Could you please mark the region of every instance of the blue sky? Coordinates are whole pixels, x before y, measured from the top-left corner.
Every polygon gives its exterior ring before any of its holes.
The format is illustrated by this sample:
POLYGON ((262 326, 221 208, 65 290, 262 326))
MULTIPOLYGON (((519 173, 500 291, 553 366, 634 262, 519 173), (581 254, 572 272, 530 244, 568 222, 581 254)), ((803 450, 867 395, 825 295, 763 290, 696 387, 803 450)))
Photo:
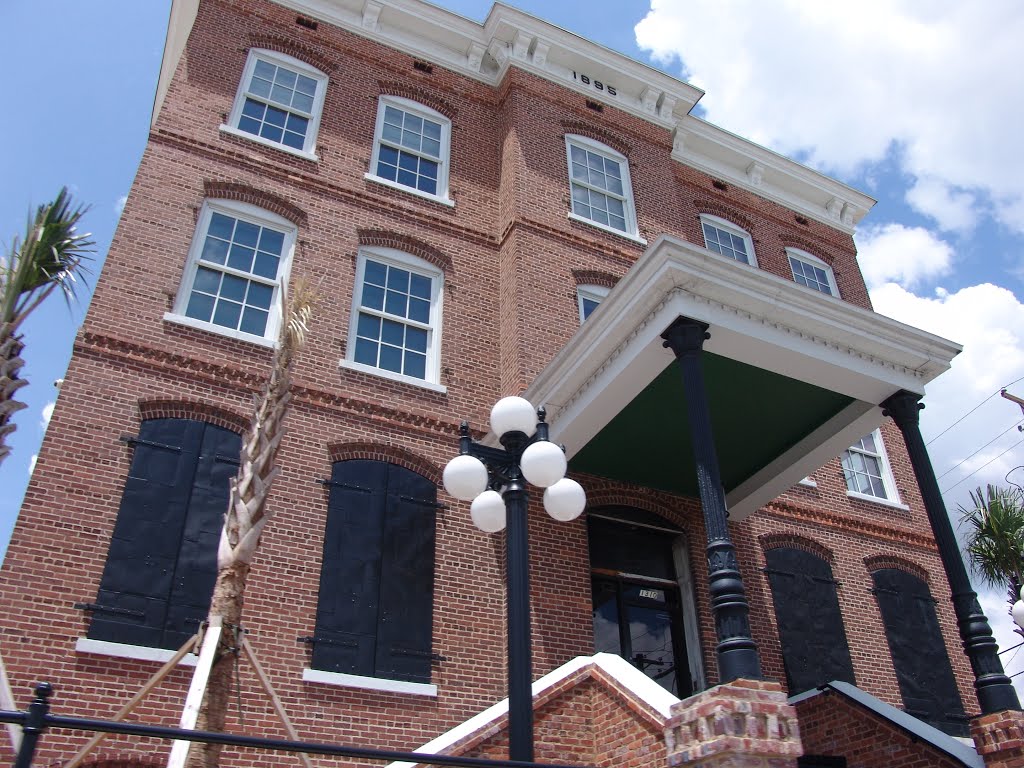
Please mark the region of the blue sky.
MULTIPOLYGON (((1017 79, 1024 63, 1024 6, 1011 0, 966 5, 958 0, 863 2, 855 6, 801 1, 621 0, 614 3, 577 0, 516 2, 521 9, 694 83, 708 92, 697 109, 708 120, 827 172, 874 196, 879 201, 857 232, 860 259, 876 310, 966 345, 950 371, 929 387, 922 424, 950 511, 967 502, 967 490, 986 482, 1024 481, 1021 409, 997 395, 1002 385, 1024 397, 1024 183, 1018 133, 1024 121, 1024 102, 1017 79)), ((98 240, 97 268, 104 257, 144 147, 170 4, 169 0, 8 0, 0 5, 0 28, 9 31, 0 53, 0 71, 23 75, 6 77, 1 88, 8 115, 0 126, 0 240, 5 250, 24 227, 28 207, 50 200, 65 183, 91 209, 83 225, 98 240)), ((70 311, 55 296, 25 326, 28 387, 20 390, 29 407, 17 415, 12 454, 0 469, 0 547, 6 546, 56 392, 51 383, 63 375, 85 304, 70 311)), ((1000 593, 984 593, 985 608, 1004 641, 1009 639, 1000 593)), ((453 0, 439 4, 480 22, 491 6, 480 0, 453 0)), ((1007 668, 1024 669, 1016 659, 1007 668)))

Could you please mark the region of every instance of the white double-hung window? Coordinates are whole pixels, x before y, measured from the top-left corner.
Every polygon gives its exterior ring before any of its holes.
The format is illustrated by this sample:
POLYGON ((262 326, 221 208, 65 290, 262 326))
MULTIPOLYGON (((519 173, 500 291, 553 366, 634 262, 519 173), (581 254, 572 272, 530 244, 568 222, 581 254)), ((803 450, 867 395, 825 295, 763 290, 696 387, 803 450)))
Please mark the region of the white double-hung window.
POLYGON ((167 315, 169 320, 249 340, 272 341, 276 338, 280 319, 280 289, 288 274, 296 231, 292 223, 270 212, 249 204, 219 200, 208 200, 202 208, 174 313, 167 315))
POLYGON ((603 144, 579 135, 566 135, 566 141, 571 199, 571 217, 632 237, 637 239, 637 227, 627 159, 621 154, 603 144))
POLYGON ((889 501, 896 504, 900 503, 886 453, 879 430, 875 430, 859 440, 841 455, 841 463, 850 496, 889 501))
POLYGON ((448 174, 451 128, 450 120, 435 110, 408 99, 394 96, 382 96, 379 102, 373 156, 371 162, 372 171, 366 177, 451 205, 448 195, 448 174))
POLYGON ((751 237, 747 232, 728 221, 711 215, 703 214, 700 217, 706 248, 742 263, 757 266, 751 237))
POLYGON ((305 156, 315 157, 315 147, 328 76, 294 57, 267 50, 255 49, 250 51, 228 123, 222 130, 305 156))
POLYGON ((437 384, 439 376, 439 357, 443 274, 437 268, 418 258, 394 249, 382 248, 365 248, 359 253, 351 327, 347 348, 346 366, 417 384, 437 384))
POLYGON ((794 280, 797 283, 827 295, 839 297, 839 292, 832 269, 826 262, 804 251, 793 248, 787 248, 786 251, 794 280))

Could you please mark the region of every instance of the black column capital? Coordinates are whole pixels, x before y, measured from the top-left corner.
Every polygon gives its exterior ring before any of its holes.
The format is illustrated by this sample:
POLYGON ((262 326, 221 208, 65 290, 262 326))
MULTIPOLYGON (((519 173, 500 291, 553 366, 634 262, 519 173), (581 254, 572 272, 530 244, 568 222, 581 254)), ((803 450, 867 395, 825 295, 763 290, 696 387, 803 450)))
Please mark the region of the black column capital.
POLYGON ((680 316, 660 335, 664 339, 663 346, 671 349, 677 358, 687 354, 692 354, 702 350, 704 341, 710 338, 709 328, 708 324, 689 318, 680 316))
POLYGON ((908 391, 901 391, 887 398, 882 404, 884 415, 891 418, 902 431, 911 426, 919 424, 920 416, 920 411, 924 409, 924 404, 920 402, 922 396, 908 391))

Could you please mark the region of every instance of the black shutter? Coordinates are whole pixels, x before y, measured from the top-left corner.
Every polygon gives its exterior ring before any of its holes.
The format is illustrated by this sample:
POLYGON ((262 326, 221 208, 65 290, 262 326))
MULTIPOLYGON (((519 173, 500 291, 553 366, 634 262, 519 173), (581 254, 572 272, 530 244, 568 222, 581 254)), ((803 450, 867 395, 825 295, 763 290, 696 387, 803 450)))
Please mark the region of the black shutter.
POLYGON ((873 573, 874 591, 881 612, 905 711, 953 736, 969 736, 968 723, 935 611, 934 602, 926 583, 910 573, 897 569, 881 569, 873 573))
POLYGON ((400 466, 369 460, 350 460, 333 464, 313 652, 311 666, 321 670, 420 682, 430 682, 436 487, 427 479, 400 466))
POLYGON ((387 463, 367 460, 338 461, 333 465, 319 594, 312 668, 328 671, 370 676, 374 674, 377 625, 379 612, 380 571, 387 497, 387 463))
POLYGON ((855 684, 852 662, 832 572, 828 563, 816 555, 794 548, 777 548, 766 551, 767 570, 773 598, 789 693, 794 695, 833 680, 840 680, 855 684))
POLYGON ((208 448, 213 444, 221 454, 238 457, 240 437, 226 429, 186 419, 156 419, 143 421, 122 498, 88 634, 89 638, 153 647, 178 648, 198 627, 197 621, 186 622, 186 617, 205 618, 212 589, 211 567, 215 573, 216 535, 211 542, 208 530, 212 524, 218 535, 228 499, 231 472, 218 472, 211 466, 216 456, 208 448), (193 569, 204 575, 193 579, 193 569))
POLYGON ((435 538, 436 485, 413 471, 391 464, 388 479, 388 508, 385 526, 385 543, 381 573, 381 611, 378 630, 376 662, 376 675, 385 678, 429 683, 431 671, 432 614, 435 538))

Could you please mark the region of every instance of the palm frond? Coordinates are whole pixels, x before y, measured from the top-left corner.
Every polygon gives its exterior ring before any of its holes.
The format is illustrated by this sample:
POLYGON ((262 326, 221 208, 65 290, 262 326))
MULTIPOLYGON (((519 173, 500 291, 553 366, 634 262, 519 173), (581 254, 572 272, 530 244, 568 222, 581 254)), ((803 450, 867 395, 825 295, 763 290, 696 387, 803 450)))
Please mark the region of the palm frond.
POLYGON ((1020 584, 1024 575, 1024 496, 1017 490, 998 487, 990 484, 985 490, 979 488, 970 493, 972 508, 960 506, 961 522, 965 525, 966 551, 973 570, 985 583, 1000 587, 1009 587, 1020 584))
POLYGON ((68 301, 75 298, 77 283, 87 272, 85 264, 93 250, 94 242, 89 234, 79 234, 76 229, 87 208, 83 206, 73 206, 68 188, 62 188, 53 202, 39 207, 34 216, 29 216, 24 239, 20 241, 16 239, 0 270, 0 323, 8 323, 15 327, 44 299, 58 286, 68 301))

